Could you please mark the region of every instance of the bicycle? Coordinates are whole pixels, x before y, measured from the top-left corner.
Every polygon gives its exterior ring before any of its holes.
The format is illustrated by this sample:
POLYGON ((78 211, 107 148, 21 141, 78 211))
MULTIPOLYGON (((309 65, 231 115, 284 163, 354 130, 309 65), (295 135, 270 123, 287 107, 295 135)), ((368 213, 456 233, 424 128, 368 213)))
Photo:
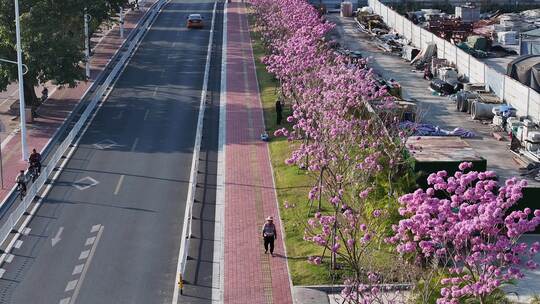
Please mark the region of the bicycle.
POLYGON ((36 164, 31 164, 29 168, 29 174, 32 182, 33 182, 39 177, 40 173, 39 166, 36 164))
POLYGON ((23 183, 18 183, 16 188, 19 193, 21 201, 23 200, 26 195, 26 185, 23 183))

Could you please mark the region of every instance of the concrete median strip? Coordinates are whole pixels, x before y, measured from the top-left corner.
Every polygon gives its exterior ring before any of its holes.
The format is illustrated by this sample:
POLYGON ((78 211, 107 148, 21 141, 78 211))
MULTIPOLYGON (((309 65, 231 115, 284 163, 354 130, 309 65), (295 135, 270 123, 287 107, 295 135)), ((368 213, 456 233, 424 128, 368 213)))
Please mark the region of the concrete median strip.
POLYGON ((217 177, 215 221, 213 261, 214 262, 212 276, 212 301, 216 303, 223 303, 224 273, 224 239, 225 217, 224 213, 225 201, 225 177, 226 129, 227 81, 227 3, 224 4, 223 21, 221 74, 219 120, 218 151, 217 177))

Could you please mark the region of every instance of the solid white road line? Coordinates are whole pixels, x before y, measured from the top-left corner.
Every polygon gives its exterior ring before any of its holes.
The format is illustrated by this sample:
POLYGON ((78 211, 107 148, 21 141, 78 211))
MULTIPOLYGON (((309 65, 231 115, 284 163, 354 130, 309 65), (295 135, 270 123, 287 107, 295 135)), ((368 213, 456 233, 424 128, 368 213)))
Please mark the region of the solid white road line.
POLYGON ((225 161, 226 149, 226 117, 227 95, 226 88, 227 84, 227 4, 225 2, 223 16, 222 39, 220 99, 218 150, 217 178, 215 215, 214 226, 215 224, 213 248, 212 294, 212 303, 223 303, 224 299, 224 238, 225 220, 224 216, 225 196, 226 165, 225 161))
POLYGON ((119 192, 121 187, 124 180, 125 175, 121 175, 119 179, 116 187, 114 193, 114 195, 118 195, 119 192))
POLYGON ((134 152, 138 144, 139 140, 138 136, 134 141, 134 142, 131 148, 131 152, 134 152))
POLYGON ((185 266, 183 259, 188 253, 189 244, 187 238, 191 230, 191 212, 195 194, 195 189, 194 185, 196 184, 199 159, 199 155, 202 138, 202 132, 204 121, 204 117, 206 105, 206 98, 207 92, 213 42, 215 23, 215 19, 217 7, 217 0, 215 0, 212 13, 212 17, 210 33, 208 41, 207 53, 203 83, 201 94, 196 133, 193 154, 191 165, 190 177, 182 230, 180 238, 180 247, 178 257, 172 303, 177 304, 180 291, 178 280, 183 273, 185 266))

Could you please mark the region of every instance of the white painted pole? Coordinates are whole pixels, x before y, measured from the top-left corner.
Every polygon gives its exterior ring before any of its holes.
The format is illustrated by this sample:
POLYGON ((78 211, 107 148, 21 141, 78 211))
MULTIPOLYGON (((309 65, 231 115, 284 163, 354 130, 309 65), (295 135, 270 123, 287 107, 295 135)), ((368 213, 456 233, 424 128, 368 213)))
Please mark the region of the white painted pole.
POLYGON ((124 18, 123 7, 120 7, 120 37, 123 38, 124 38, 124 18))
POLYGON ((24 96, 23 70, 22 53, 21 41, 20 32, 19 7, 18 0, 15 0, 16 35, 17 51, 18 77, 19 92, 20 110, 20 118, 21 140, 21 144, 22 160, 26 161, 28 156, 27 152, 26 131, 25 103, 24 96))
POLYGON ((89 16, 87 13, 87 11, 85 7, 84 22, 85 42, 85 47, 86 67, 86 77, 89 78, 90 76, 90 53, 89 34, 89 16))

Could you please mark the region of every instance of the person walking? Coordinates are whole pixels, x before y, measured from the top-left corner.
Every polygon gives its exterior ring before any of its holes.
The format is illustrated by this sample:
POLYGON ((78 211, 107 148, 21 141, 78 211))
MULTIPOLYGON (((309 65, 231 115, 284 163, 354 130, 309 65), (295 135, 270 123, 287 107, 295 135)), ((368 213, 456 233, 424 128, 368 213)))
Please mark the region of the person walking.
POLYGON ((279 125, 281 124, 282 119, 282 115, 283 109, 281 100, 278 98, 275 104, 276 116, 276 124, 279 125))
POLYGON ((262 229, 262 233, 264 240, 265 255, 268 251, 268 247, 270 247, 270 252, 273 258, 274 246, 274 241, 277 235, 276 228, 273 222, 273 218, 274 217, 270 216, 266 218, 266 221, 262 229))

